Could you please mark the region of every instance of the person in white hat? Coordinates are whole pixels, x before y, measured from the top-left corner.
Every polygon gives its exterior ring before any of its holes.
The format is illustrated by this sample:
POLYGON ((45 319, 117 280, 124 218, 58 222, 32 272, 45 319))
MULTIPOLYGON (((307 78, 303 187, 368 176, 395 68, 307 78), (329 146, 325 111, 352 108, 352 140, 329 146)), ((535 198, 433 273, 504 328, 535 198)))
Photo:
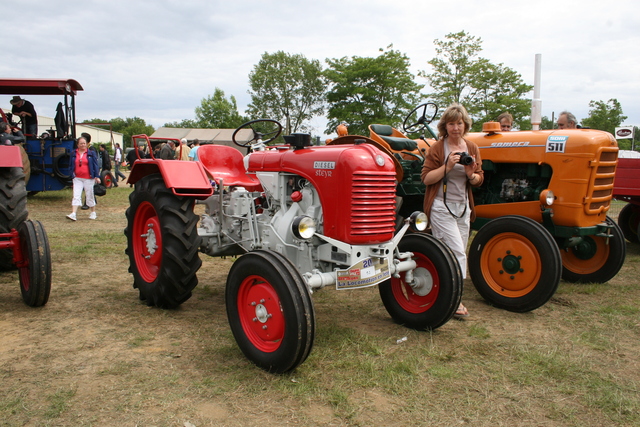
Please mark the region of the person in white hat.
POLYGON ((22 117, 23 128, 23 132, 28 135, 37 136, 38 128, 37 115, 33 104, 19 96, 14 96, 10 102, 12 105, 12 114, 22 117))

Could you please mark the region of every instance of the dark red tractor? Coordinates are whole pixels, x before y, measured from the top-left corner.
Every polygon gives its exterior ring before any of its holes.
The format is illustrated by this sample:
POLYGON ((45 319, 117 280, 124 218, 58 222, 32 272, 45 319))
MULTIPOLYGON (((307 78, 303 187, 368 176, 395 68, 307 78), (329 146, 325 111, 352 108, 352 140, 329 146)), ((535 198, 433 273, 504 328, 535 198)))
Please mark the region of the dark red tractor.
POLYGON ((51 259, 47 234, 40 222, 27 219, 27 195, 21 150, 20 146, 0 145, 0 270, 18 269, 21 291, 24 302, 29 306, 36 307, 45 305, 49 297, 51 285, 51 259))

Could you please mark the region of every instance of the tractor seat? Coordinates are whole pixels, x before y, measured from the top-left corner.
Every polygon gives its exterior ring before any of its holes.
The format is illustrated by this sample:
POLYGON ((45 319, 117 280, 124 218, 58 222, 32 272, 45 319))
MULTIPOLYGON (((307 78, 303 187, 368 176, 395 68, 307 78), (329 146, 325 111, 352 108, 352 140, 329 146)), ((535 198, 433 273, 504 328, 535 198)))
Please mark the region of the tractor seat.
POLYGON ((418 148, 417 144, 414 140, 407 138, 390 136, 393 135, 393 130, 392 126, 387 125, 375 124, 370 125, 372 131, 376 133, 382 139, 389 144, 390 148, 395 151, 414 151, 418 148))
POLYGON ((239 186, 244 187, 249 191, 261 191, 262 189, 260 182, 252 176, 248 175, 244 167, 242 154, 235 148, 222 145, 202 145, 198 150, 198 156, 199 160, 210 176, 219 184, 222 178, 224 186, 239 186))

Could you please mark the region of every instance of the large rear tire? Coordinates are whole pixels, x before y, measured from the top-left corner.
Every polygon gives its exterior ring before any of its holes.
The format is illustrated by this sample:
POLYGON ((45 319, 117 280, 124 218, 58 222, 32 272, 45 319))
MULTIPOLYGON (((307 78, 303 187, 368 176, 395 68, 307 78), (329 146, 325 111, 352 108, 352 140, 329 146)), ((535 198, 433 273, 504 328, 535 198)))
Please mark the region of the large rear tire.
POLYGON ((420 233, 404 235, 398 246, 399 252, 412 252, 418 267, 413 272, 414 278, 419 285, 415 288, 406 283, 406 272, 401 273, 399 278, 392 278, 379 285, 379 291, 384 306, 395 322, 416 330, 431 330, 440 327, 452 318, 460 302, 462 293, 462 275, 457 260, 449 248, 440 241, 432 236, 420 233))
POLYGON ((193 212, 194 198, 176 196, 166 186, 160 174, 153 174, 143 178, 135 184, 135 190, 129 195, 130 207, 126 210, 127 227, 124 232, 127 237, 127 252, 130 262, 129 270, 134 276, 133 287, 139 289, 141 299, 149 305, 164 308, 175 308, 188 299, 198 282, 196 274, 201 265, 198 251, 201 239, 197 233, 198 216, 193 212))
POLYGON ((490 221, 479 230, 472 242, 469 254, 469 270, 473 283, 480 295, 494 306, 514 312, 527 312, 543 306, 553 295, 559 285, 562 269, 560 252, 551 234, 542 226, 529 218, 518 216, 504 216, 490 221))
POLYGON ((618 224, 625 238, 630 242, 635 243, 639 243, 638 231, 640 227, 640 206, 628 202, 621 210, 618 216, 618 224))
POLYGON ((605 221, 612 226, 611 231, 612 237, 608 239, 600 236, 585 236, 580 244, 561 251, 563 268, 562 277, 565 281, 577 283, 605 283, 615 276, 619 271, 624 263, 626 255, 626 242, 620 227, 608 216, 605 221))
POLYGON ((19 275, 22 298, 26 304, 32 307, 37 307, 44 306, 48 301, 51 288, 51 263, 50 248, 47 235, 42 224, 38 221, 27 220, 21 224, 18 228, 21 250, 25 263, 24 265, 19 267, 19 275))
MULTIPOLYGON (((5 233, 9 232, 13 229, 18 229, 18 226, 26 220, 28 216, 27 205, 27 195, 24 171, 18 167, 14 167, 8 168, 4 167, 0 169, 0 233, 5 233)), ((0 270, 8 270, 16 268, 13 262, 13 255, 11 249, 4 249, 0 251, 0 270)))
POLYGON ((234 336, 240 348, 247 358, 261 368, 271 373, 285 373, 293 370, 305 360, 311 351, 315 334, 315 315, 313 305, 308 288, 297 270, 281 255, 275 252, 258 250, 244 255, 235 261, 228 274, 225 297, 228 320, 234 336))

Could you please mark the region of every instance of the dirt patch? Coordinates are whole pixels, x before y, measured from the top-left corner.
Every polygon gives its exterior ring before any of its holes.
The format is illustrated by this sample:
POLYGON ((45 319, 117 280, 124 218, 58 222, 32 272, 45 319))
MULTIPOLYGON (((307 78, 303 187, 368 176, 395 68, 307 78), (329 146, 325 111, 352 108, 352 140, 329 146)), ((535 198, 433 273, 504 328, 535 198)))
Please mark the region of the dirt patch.
POLYGON ((139 300, 129 272, 123 233, 129 188, 120 186, 99 200, 97 221, 89 221, 87 211, 80 211, 76 223, 66 219, 72 195, 67 191, 37 195, 29 199, 30 217, 42 221, 49 235, 53 257, 53 289, 47 306, 33 310, 22 303, 15 271, 0 274, 0 425, 188 426, 341 425, 541 425, 638 425, 640 360, 636 347, 640 332, 640 295, 637 285, 640 251, 631 245, 623 271, 607 285, 576 286, 564 283, 550 302, 534 312, 519 314, 498 310, 485 303, 467 279, 463 299, 472 316, 467 321, 452 321, 433 332, 416 332, 393 323, 383 307, 376 288, 341 292, 326 288, 314 295, 317 323, 316 340, 309 359, 290 375, 274 376, 255 367, 240 353, 227 324, 224 296, 226 274, 233 260, 204 257, 198 284, 191 299, 175 310, 152 309, 139 300))

